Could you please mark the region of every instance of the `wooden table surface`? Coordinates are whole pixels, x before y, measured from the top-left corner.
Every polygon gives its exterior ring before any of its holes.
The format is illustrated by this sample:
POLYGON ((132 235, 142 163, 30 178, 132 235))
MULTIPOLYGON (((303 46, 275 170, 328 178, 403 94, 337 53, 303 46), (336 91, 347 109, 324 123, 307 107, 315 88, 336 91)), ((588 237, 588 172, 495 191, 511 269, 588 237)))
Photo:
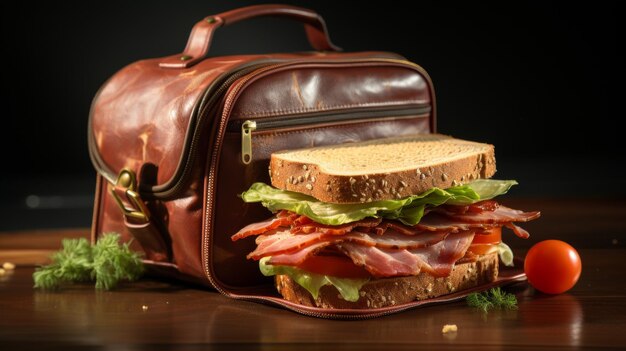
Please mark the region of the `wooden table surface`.
POLYGON ((299 315, 279 308, 229 299, 215 292, 176 283, 145 279, 110 292, 95 292, 92 286, 80 285, 57 292, 45 292, 32 289, 33 263, 41 263, 62 237, 79 237, 87 234, 87 230, 0 233, 0 262, 8 260, 18 263, 16 270, 0 277, 0 349, 79 349, 91 347, 109 349, 267 349, 415 349, 419 347, 430 349, 481 350, 531 348, 545 350, 577 348, 626 348, 626 203, 622 200, 576 199, 560 200, 529 199, 508 201, 508 205, 526 209, 542 209, 542 218, 525 226, 533 236, 526 243, 511 236, 507 242, 516 247, 516 254, 523 255, 531 244, 549 238, 565 239, 578 249, 583 261, 583 273, 577 285, 567 293, 553 296, 541 294, 524 283, 506 289, 517 294, 520 309, 512 311, 494 311, 484 314, 468 307, 462 302, 420 308, 376 319, 356 321, 323 320, 299 315), (441 330, 444 324, 457 324, 459 332, 443 335, 441 330))

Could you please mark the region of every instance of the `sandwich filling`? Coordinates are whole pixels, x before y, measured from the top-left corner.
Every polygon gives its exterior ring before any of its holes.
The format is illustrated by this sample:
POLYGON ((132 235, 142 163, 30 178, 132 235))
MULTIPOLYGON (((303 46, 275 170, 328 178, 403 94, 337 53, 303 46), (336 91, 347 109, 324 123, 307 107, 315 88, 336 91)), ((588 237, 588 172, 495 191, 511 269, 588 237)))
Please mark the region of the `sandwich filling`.
POLYGON ((241 196, 245 202, 259 202, 276 214, 265 221, 248 225, 232 236, 233 241, 256 235, 256 249, 248 255, 248 259, 258 260, 262 274, 269 276, 286 274, 317 298, 320 287, 332 283, 346 301, 358 301, 360 288, 371 279, 419 275, 422 271, 438 278, 450 275, 455 264, 476 261, 480 255, 498 252, 503 263, 511 266, 513 256, 511 250, 501 240, 501 230, 503 226, 511 229, 518 237, 527 238, 529 233, 515 224, 539 218, 540 212, 524 212, 500 205, 492 199, 507 192, 517 182, 481 179, 467 184, 446 189, 433 188, 423 193, 396 200, 385 200, 354 204, 340 204, 326 203, 304 194, 277 189, 263 183, 255 183, 241 196))

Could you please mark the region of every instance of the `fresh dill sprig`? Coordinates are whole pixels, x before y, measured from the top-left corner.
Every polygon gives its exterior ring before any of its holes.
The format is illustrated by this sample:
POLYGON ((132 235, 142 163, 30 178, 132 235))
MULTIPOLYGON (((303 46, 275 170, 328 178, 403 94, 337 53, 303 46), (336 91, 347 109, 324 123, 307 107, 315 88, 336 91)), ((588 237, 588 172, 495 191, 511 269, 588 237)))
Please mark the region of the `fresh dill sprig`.
POLYGON ((132 281, 138 279, 145 270, 139 254, 130 250, 129 243, 119 244, 120 235, 116 233, 105 233, 95 245, 91 246, 86 239, 63 239, 62 244, 62 249, 53 255, 51 264, 36 269, 33 275, 34 287, 49 290, 57 289, 64 285, 75 282, 95 281, 95 288, 109 290, 113 288, 122 280, 132 281))
POLYGON ((91 275, 92 257, 91 248, 87 240, 83 239, 64 239, 62 243, 62 249, 52 255, 52 264, 37 269, 33 275, 35 283, 35 287, 49 290, 58 288, 59 286, 68 282, 79 282, 88 281, 91 275))
POLYGON ((92 278, 96 280, 95 288, 109 290, 115 287, 119 281, 124 280, 132 281, 138 279, 142 274, 144 269, 143 264, 138 254, 130 250, 129 243, 119 245, 119 234, 113 234, 109 233, 104 235, 92 248, 93 258, 93 270, 91 274, 92 278))
POLYGON ((483 312, 487 312, 492 309, 517 309, 517 300, 515 295, 504 291, 497 287, 498 288, 493 288, 488 291, 480 293, 473 293, 467 296, 466 300, 469 306, 482 310, 483 312))

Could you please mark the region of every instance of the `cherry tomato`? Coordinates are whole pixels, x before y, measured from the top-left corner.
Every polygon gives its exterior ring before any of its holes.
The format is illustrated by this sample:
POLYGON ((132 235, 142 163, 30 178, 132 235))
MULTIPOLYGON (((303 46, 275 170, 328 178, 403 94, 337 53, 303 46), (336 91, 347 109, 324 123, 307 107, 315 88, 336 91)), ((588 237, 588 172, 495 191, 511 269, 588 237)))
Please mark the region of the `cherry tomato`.
POLYGON ((342 278, 367 278, 372 277, 370 273, 362 267, 355 265, 352 260, 344 256, 324 256, 320 255, 318 256, 312 256, 306 259, 304 262, 297 266, 297 268, 310 272, 325 275, 342 278))
POLYGON ((536 244, 529 250, 525 259, 524 270, 527 276, 529 283, 539 291, 550 294, 559 294, 565 292, 573 287, 579 279, 582 269, 582 265, 580 257, 578 253, 571 245, 559 240, 546 240, 536 244))

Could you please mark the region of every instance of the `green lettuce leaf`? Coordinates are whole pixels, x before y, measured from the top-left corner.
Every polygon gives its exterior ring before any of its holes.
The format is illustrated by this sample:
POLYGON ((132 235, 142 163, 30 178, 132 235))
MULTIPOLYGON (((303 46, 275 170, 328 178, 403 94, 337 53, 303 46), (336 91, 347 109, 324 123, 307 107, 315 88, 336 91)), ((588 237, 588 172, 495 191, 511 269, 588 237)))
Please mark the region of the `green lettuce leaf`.
POLYGON ((513 180, 477 180, 467 184, 446 189, 432 188, 422 194, 410 196, 402 199, 384 200, 353 204, 338 204, 322 202, 310 196, 295 192, 276 189, 263 183, 255 183, 245 192, 240 195, 245 202, 259 202, 271 211, 287 210, 310 218, 319 223, 329 225, 337 225, 357 221, 367 217, 379 217, 398 220, 407 225, 416 225, 421 219, 427 206, 438 206, 444 204, 467 205, 506 193, 517 182, 513 180))
POLYGON ((315 300, 318 297, 320 288, 325 285, 333 285, 339 292, 346 301, 357 302, 360 296, 359 291, 363 285, 369 281, 369 279, 356 279, 340 278, 323 275, 307 272, 291 266, 279 266, 271 265, 267 263, 270 257, 264 257, 259 262, 259 267, 262 274, 266 276, 281 275, 287 275, 308 291, 309 291, 315 300))
POLYGON ((504 243, 505 242, 501 242, 497 245, 499 257, 502 263, 506 266, 510 267, 514 266, 513 259, 514 256, 512 251, 509 246, 504 243))
MULTIPOLYGON (((514 185, 518 185, 517 181, 513 180, 505 180, 483 179, 479 179, 458 188, 468 187, 472 189, 479 197, 480 201, 492 199, 497 196, 505 194, 514 185)), ((462 198, 461 201, 455 199, 451 199, 445 203, 455 205, 464 205, 468 204, 462 198)))

